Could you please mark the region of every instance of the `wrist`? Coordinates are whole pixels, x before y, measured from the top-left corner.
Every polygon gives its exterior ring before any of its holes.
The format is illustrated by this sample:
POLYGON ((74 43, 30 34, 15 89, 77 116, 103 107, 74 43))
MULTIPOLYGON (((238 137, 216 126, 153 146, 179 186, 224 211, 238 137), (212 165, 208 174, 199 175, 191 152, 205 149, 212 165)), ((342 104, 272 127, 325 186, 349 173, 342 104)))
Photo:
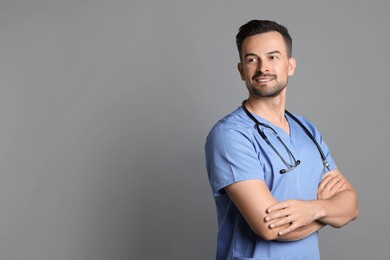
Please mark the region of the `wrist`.
POLYGON ((313 215, 314 220, 317 220, 322 218, 326 216, 326 200, 313 200, 311 204, 313 205, 310 205, 312 209, 313 215))

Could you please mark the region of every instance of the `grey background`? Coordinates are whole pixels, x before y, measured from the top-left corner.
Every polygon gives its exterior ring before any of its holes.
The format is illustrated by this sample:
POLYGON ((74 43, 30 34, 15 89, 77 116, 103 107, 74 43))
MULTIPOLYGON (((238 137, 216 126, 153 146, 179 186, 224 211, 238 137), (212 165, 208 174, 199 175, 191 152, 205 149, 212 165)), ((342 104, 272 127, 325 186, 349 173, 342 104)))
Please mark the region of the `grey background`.
POLYGON ((386 259, 390 253, 388 244, 389 220, 388 186, 389 182, 389 80, 390 42, 388 6, 385 1, 163 1, 14 0, 0 2, 0 260, 137 259, 213 259, 215 251, 216 221, 214 204, 204 165, 204 140, 210 128, 217 120, 237 107, 246 96, 246 90, 236 70, 237 56, 234 39, 239 26, 251 19, 272 19, 286 25, 292 34, 298 67, 289 84, 288 108, 309 118, 320 128, 340 168, 359 191, 361 212, 359 219, 341 230, 327 228, 320 232, 322 259, 386 259))

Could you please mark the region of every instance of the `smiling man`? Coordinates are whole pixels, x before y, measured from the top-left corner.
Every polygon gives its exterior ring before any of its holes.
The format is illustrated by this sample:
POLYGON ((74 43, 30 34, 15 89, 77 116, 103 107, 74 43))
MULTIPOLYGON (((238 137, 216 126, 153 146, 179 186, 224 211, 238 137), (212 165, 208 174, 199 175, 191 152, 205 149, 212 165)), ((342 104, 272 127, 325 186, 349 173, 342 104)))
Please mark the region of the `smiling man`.
POLYGON ((303 117, 292 114, 285 110, 288 78, 294 74, 297 61, 292 56, 292 41, 287 29, 283 26, 272 21, 260 20, 252 20, 241 27, 236 37, 240 59, 238 70, 249 92, 249 97, 233 112, 217 122, 208 135, 206 143, 206 163, 209 179, 216 204, 219 230, 218 235, 216 259, 296 259, 316 260, 320 258, 318 243, 318 230, 327 225, 338 228, 344 226, 358 216, 357 192, 338 169, 320 133, 312 123, 303 117))

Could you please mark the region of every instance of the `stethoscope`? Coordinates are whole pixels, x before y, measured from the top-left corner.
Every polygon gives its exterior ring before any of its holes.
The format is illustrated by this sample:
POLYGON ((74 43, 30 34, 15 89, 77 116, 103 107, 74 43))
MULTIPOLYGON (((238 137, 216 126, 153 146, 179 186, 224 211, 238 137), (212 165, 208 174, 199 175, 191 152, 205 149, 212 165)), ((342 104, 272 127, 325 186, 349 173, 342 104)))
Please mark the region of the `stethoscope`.
MULTIPOLYGON (((274 151, 287 167, 286 169, 281 169, 279 174, 283 174, 292 170, 296 168, 301 162, 300 160, 296 160, 292 153, 273 128, 267 124, 259 122, 249 111, 245 106, 246 99, 242 103, 242 107, 245 112, 251 120, 253 120, 256 124, 257 131, 264 140, 272 149, 274 151), (278 141, 281 143, 293 160, 292 164, 288 162, 282 156, 272 144, 267 137, 264 132, 260 127, 260 125, 272 131, 275 135, 278 141)), ((311 133, 302 122, 301 122, 292 114, 289 111, 285 110, 285 113, 298 123, 307 135, 313 142, 316 146, 321 156, 323 165, 330 171, 330 166, 323 151, 318 143, 314 137, 311 133)))

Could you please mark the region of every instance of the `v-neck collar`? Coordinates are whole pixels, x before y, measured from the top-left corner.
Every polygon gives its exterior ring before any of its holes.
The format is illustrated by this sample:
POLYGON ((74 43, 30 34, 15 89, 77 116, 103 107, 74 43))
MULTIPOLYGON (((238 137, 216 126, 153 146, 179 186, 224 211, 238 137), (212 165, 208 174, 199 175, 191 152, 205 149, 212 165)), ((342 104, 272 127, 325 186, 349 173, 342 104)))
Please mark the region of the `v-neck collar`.
MULTIPOLYGON (((294 120, 286 114, 284 115, 287 121, 289 126, 290 134, 289 134, 282 128, 274 124, 268 120, 254 113, 250 113, 260 122, 266 124, 273 128, 278 134, 279 135, 284 135, 282 136, 287 137, 290 139, 292 135, 292 128, 294 124, 292 124, 290 123, 294 120)), ((262 125, 261 127, 263 127, 262 125)), ((245 111, 244 112, 245 114, 245 111)))

